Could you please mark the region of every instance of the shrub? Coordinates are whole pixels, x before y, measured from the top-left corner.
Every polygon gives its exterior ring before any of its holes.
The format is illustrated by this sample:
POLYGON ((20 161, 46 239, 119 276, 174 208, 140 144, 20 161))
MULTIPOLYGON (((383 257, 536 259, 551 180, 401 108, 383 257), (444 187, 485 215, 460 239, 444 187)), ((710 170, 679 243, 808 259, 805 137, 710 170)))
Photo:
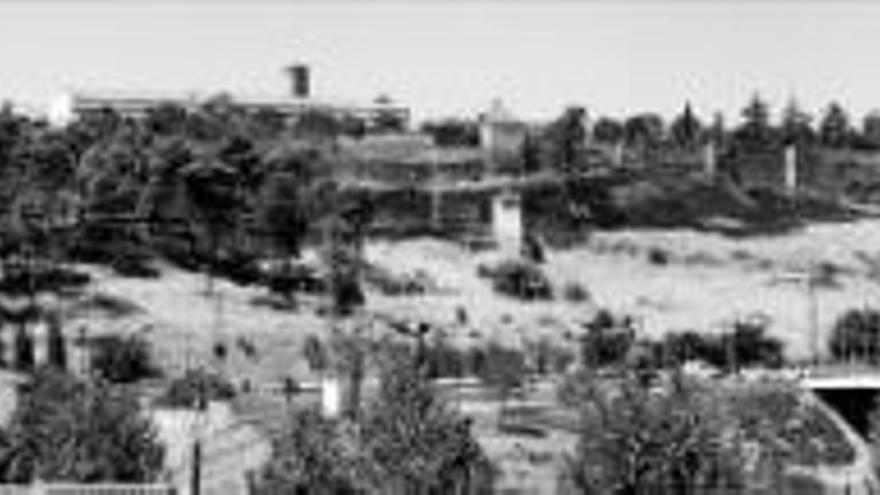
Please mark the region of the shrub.
POLYGON ((0 278, 0 293, 12 295, 24 295, 41 292, 58 292, 70 289, 80 289, 89 283, 91 278, 88 274, 65 268, 51 265, 41 265, 31 266, 14 263, 8 263, 3 266, 3 274, 0 278))
POLYGON ((116 258, 110 263, 110 266, 116 274, 124 277, 141 278, 150 279, 159 277, 160 272, 156 267, 151 264, 151 259, 148 255, 133 254, 116 258))
POLYGON ((734 352, 733 358, 736 362, 728 364, 736 368, 744 366, 760 365, 771 368, 779 368, 784 362, 782 342, 775 338, 766 335, 766 322, 755 320, 741 320, 734 323, 734 327, 732 333, 722 335, 722 346, 732 345, 734 352), (729 344, 723 342, 725 338, 733 341, 729 344))
POLYGON ((91 352, 91 368, 109 382, 123 384, 136 382, 145 379, 159 376, 160 372, 152 360, 149 344, 141 338, 136 336, 126 337, 115 335, 108 335, 91 338, 89 344, 91 352))
POLYGON ((648 252, 648 260, 652 265, 663 266, 667 265, 669 263, 670 259, 669 253, 664 249, 656 247, 651 247, 648 252))
POLYGON ((48 364, 60 370, 66 370, 68 363, 67 347, 60 320, 56 317, 53 317, 48 320, 48 334, 47 338, 48 356, 48 364))
POLYGON ((219 375, 201 370, 189 370, 182 376, 177 378, 172 381, 162 396, 157 399, 157 403, 165 407, 178 408, 194 408, 198 406, 200 399, 207 401, 232 399, 235 395, 235 389, 233 385, 219 375))
POLYGON ((320 293, 326 290, 326 282, 320 277, 315 268, 305 264, 300 263, 292 264, 283 263, 279 266, 274 266, 270 267, 264 271, 262 276, 263 282, 267 287, 271 293, 289 297, 293 293, 299 291, 310 293, 320 293))
POLYGON ((257 349, 255 345, 251 340, 247 338, 242 336, 236 340, 236 345, 247 358, 251 360, 255 360, 259 358, 259 354, 257 349))
POLYGON ((319 338, 314 335, 310 335, 306 337, 303 347, 303 354, 311 370, 319 373, 327 370, 329 363, 329 357, 327 349, 319 338))
POLYGON ((877 362, 880 351, 880 311, 872 309, 854 309, 846 312, 835 323, 829 343, 831 356, 835 359, 842 360, 857 359, 872 362, 877 362))
POLYGON ((579 400, 574 403, 580 413, 580 438, 574 453, 565 455, 560 474, 571 489, 571 493, 600 493, 612 495, 647 492, 666 493, 685 493, 684 487, 710 478, 710 472, 737 474, 732 468, 738 466, 736 453, 718 448, 727 444, 721 441, 722 428, 727 426, 714 408, 707 408, 702 397, 690 390, 678 393, 670 388, 653 391, 643 387, 638 380, 628 377, 615 385, 613 392, 599 383, 570 384, 581 389, 579 400), (667 451, 683 454, 669 456, 667 451))
POLYGON ((468 358, 467 353, 451 345, 442 338, 438 338, 425 348, 426 356, 427 378, 437 378, 460 377, 466 373, 468 365, 468 358))
POLYGON ((603 367, 623 363, 635 340, 635 332, 629 317, 617 318, 606 310, 600 310, 592 321, 585 325, 586 332, 581 338, 581 354, 584 365, 588 367, 603 367))
POLYGON ((571 282, 566 285, 563 290, 563 295, 564 299, 570 302, 582 302, 589 301, 591 298, 590 292, 582 284, 575 282, 571 282))
POLYGON ((241 250, 232 250, 209 260, 211 272, 216 275, 227 279, 239 285, 245 286, 255 284, 261 280, 262 276, 256 257, 251 254, 241 250))
POLYGON ((668 333, 662 341, 655 344, 656 348, 654 354, 659 356, 664 366, 676 366, 692 360, 699 360, 724 370, 736 370, 744 366, 762 366, 776 369, 784 363, 784 346, 778 339, 766 335, 766 322, 755 320, 741 320, 734 323, 733 330, 714 335, 704 335, 692 331, 668 333))
POLYGON ((14 365, 16 370, 23 371, 29 371, 33 369, 35 364, 34 347, 34 340, 30 333, 26 330, 25 325, 20 325, 17 330, 14 341, 14 365))
POLYGON ((534 264, 518 261, 505 261, 486 273, 491 279, 495 290, 499 293, 522 300, 548 300, 553 298, 553 291, 549 280, 541 269, 534 264))

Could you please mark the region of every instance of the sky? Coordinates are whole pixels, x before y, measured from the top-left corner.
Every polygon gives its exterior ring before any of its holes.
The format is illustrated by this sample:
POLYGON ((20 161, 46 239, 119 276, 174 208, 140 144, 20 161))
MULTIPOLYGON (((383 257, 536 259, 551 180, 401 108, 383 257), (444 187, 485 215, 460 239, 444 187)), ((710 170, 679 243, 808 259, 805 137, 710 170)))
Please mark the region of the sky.
POLYGON ((689 100, 704 120, 721 110, 732 122, 753 93, 758 92, 778 111, 791 96, 810 112, 819 112, 833 99, 840 101, 857 118, 880 105, 880 5, 865 1, 833 2, 786 0, 757 1, 635 0, 467 2, 461 0, 375 1, 188 0, 183 2, 126 0, 113 2, 0 0, 0 98, 39 108, 64 91, 75 89, 178 91, 284 94, 289 86, 281 68, 298 61, 311 65, 314 96, 358 103, 385 94, 412 107, 417 118, 475 115, 500 97, 514 113, 529 120, 557 116, 567 105, 582 105, 593 115, 625 116, 645 110, 672 116, 689 100))

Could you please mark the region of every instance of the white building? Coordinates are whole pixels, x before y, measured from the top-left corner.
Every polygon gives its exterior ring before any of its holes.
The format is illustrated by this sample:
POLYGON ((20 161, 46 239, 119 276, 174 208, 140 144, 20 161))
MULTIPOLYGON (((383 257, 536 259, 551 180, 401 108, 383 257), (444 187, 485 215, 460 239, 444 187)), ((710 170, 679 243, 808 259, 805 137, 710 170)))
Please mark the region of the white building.
MULTIPOLYGON (((290 75, 292 88, 289 94, 269 95, 245 95, 223 94, 229 97, 232 104, 250 111, 267 110, 275 111, 286 117, 295 117, 311 111, 321 111, 340 117, 346 116, 364 120, 369 124, 382 115, 392 115, 407 125, 410 119, 410 109, 381 97, 372 102, 354 103, 331 99, 317 99, 312 96, 308 67, 299 65, 287 69, 290 75)), ((63 126, 86 114, 110 109, 126 117, 141 118, 150 109, 165 104, 172 104, 188 110, 194 110, 217 95, 217 93, 136 91, 114 91, 74 90, 60 96, 50 103, 47 117, 52 125, 63 126)))

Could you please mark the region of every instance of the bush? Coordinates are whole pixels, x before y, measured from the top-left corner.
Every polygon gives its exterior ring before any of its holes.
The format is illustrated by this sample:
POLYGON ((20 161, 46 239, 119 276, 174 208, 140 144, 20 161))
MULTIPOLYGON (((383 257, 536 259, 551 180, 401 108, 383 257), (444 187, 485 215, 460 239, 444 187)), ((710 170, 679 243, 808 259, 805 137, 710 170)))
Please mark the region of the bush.
POLYGON ((31 266, 15 263, 8 263, 3 266, 3 275, 0 279, 0 293, 19 296, 42 292, 58 292, 70 289, 81 289, 92 280, 88 274, 70 269, 52 265, 42 265, 31 266))
POLYGON ((784 364, 784 346, 777 338, 766 336, 766 322, 743 320, 734 323, 733 330, 715 335, 705 335, 690 331, 668 333, 661 342, 655 343, 656 348, 654 354, 660 358, 665 366, 676 366, 692 360, 699 360, 724 370, 736 370, 745 366, 762 366, 770 368, 777 368, 784 364))
POLYGON ((157 399, 157 404, 165 407, 178 408, 194 408, 198 406, 200 398, 205 401, 228 400, 235 397, 235 389, 232 384, 220 376, 203 370, 191 370, 172 381, 162 396, 157 399))
POLYGON ((584 365, 590 367, 602 367, 623 364, 635 340, 635 332, 630 317, 617 318, 606 310, 600 310, 592 321, 585 325, 586 331, 581 340, 581 354, 584 365))
POLYGON ((117 275, 125 277, 151 279, 159 277, 160 272, 156 267, 151 264, 151 259, 147 256, 143 255, 131 255, 129 256, 122 256, 115 259, 109 264, 112 269, 117 275))
POLYGON ((62 330, 61 320, 57 317, 53 317, 48 320, 48 334, 47 338, 48 356, 48 364, 60 370, 66 370, 68 365, 68 358, 66 340, 62 330))
POLYGON ((289 265, 273 266, 264 271, 262 278, 263 282, 271 293, 282 295, 286 297, 295 292, 299 291, 309 293, 321 293, 325 291, 327 284, 318 274, 315 268, 305 264, 298 263, 289 265))
POLYGON ((564 299, 570 302, 582 302, 589 301, 591 298, 590 292, 582 285, 576 282, 571 282, 566 285, 563 290, 563 295, 564 299))
POLYGON ((303 355, 307 362, 311 371, 321 373, 328 369, 329 365, 329 351, 320 339, 314 335, 310 335, 305 338, 303 349, 303 355))
POLYGON ((34 367, 35 363, 34 346, 34 340, 32 336, 23 325, 17 329, 14 341, 14 366, 16 370, 23 371, 31 371, 34 367))
POLYGON ((848 360, 855 359, 873 363, 877 362, 880 355, 880 311, 872 309, 854 309, 848 311, 839 318, 835 324, 829 342, 830 353, 833 358, 839 360, 848 360))
POLYGON ((508 296, 527 301, 538 300, 548 300, 553 298, 553 290, 549 280, 541 269, 534 264, 518 261, 506 261, 490 269, 483 268, 477 275, 485 275, 491 278, 495 291, 508 296))
POLYGON ((668 252, 664 249, 656 247, 651 247, 648 252, 648 258, 649 262, 653 265, 664 266, 668 264, 670 260, 670 256, 668 252))
POLYGON ((438 338, 425 348, 425 354, 428 379, 458 377, 464 376, 468 369, 468 356, 466 352, 451 345, 443 339, 438 338))
POLYGON ((246 286, 255 284, 261 281, 262 275, 256 257, 246 252, 238 250, 225 253, 223 256, 212 257, 209 261, 211 273, 215 275, 231 281, 239 285, 246 286))
POLYGON ((149 345, 145 340, 136 336, 122 337, 115 334, 90 338, 89 344, 91 355, 91 369, 111 383, 125 384, 159 376, 160 371, 153 362, 149 345))

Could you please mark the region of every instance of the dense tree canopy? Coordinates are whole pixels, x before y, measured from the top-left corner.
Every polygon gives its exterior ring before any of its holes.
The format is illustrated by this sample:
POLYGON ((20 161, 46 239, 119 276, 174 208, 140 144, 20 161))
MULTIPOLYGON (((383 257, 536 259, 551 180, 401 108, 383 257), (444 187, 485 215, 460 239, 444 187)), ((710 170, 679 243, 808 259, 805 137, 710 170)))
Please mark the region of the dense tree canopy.
POLYGON ((770 122, 770 109, 768 104, 756 93, 742 112, 743 123, 734 131, 735 139, 739 145, 749 150, 756 150, 772 146, 775 144, 776 133, 770 122))
POLYGON ((659 114, 653 113, 641 113, 627 118, 624 124, 624 132, 625 140, 628 145, 643 148, 652 148, 658 145, 664 140, 666 131, 663 119, 659 114))
POLYGON ((695 114, 690 104, 691 103, 687 103, 683 111, 672 123, 669 130, 670 136, 673 142, 680 146, 688 147, 698 143, 702 139, 703 129, 703 125, 695 114))
POLYGON ((276 442, 274 458, 266 471, 259 493, 348 493, 406 495, 410 494, 491 493, 491 468, 484 453, 472 435, 469 421, 457 415, 439 398, 421 372, 416 369, 415 355, 402 346, 390 346, 382 354, 379 392, 366 407, 364 412, 351 421, 322 418, 317 412, 306 411, 296 415, 287 434, 276 442))
POLYGON ((0 434, 0 477, 4 482, 27 483, 36 480, 92 483, 101 481, 139 483, 156 481, 162 467, 164 452, 148 419, 142 415, 135 398, 120 390, 109 387, 102 383, 86 384, 55 370, 40 370, 32 377, 7 429, 0 434))
POLYGON ((781 126, 781 136, 785 144, 812 144, 816 138, 816 134, 811 125, 812 117, 807 113, 801 109, 796 100, 792 99, 783 110, 783 114, 781 126))
POLYGON ((849 117, 841 105, 836 102, 832 102, 828 107, 820 123, 820 128, 819 133, 823 144, 829 147, 838 149, 846 147, 852 144, 853 132, 849 121, 849 117))

